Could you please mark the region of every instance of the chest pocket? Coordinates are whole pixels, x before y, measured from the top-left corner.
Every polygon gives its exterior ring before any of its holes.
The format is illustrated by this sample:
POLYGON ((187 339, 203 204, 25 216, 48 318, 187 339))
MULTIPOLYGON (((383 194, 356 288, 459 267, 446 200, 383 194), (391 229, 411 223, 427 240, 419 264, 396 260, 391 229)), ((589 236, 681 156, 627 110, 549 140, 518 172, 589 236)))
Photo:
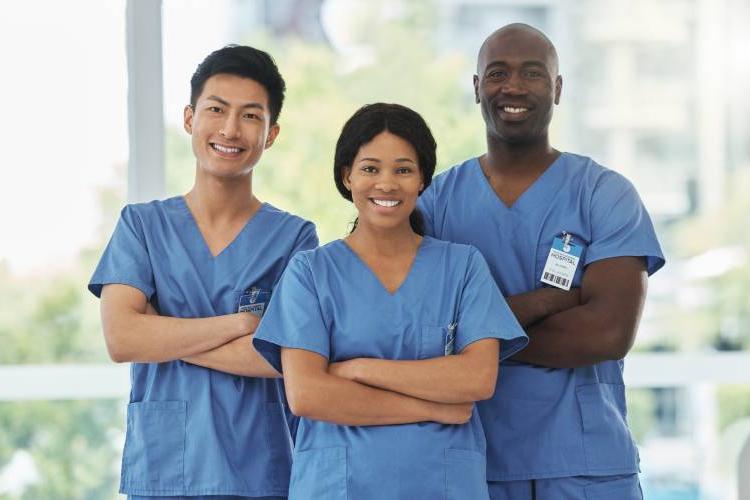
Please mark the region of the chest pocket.
POLYGON ((452 345, 455 341, 453 334, 454 329, 442 326, 422 326, 420 333, 420 340, 418 352, 418 359, 429 359, 453 353, 452 345), (450 348, 450 352, 446 353, 446 348, 450 348))
POLYGON ((271 294, 270 288, 264 288, 253 286, 244 289, 234 290, 234 298, 232 312, 249 312, 259 317, 262 317, 267 307, 270 300, 271 294))
MULTIPOLYGON (((554 238, 560 234, 550 237, 548 241, 542 241, 537 248, 534 281, 533 285, 536 289, 543 285, 540 281, 551 249, 554 238)), ((589 243, 576 234, 573 234, 572 243, 581 249, 581 255, 572 282, 572 287, 580 287, 583 273, 584 261, 586 257, 586 253, 589 243)))

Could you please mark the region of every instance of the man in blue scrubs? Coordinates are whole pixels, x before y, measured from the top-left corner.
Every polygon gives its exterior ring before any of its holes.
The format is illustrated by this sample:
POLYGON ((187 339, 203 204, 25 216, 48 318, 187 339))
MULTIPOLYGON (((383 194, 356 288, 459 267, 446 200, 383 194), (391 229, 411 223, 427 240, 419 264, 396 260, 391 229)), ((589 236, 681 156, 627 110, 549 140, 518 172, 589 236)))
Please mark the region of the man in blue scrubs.
POLYGON ((562 87, 555 48, 545 35, 529 25, 515 24, 501 28, 487 38, 480 49, 474 81, 475 96, 486 125, 487 152, 439 175, 420 199, 419 205, 426 217, 427 233, 443 239, 472 244, 482 252, 499 287, 530 339, 529 346, 503 365, 493 399, 478 404, 488 443, 487 477, 492 500, 641 499, 638 453, 626 423, 625 389, 623 383, 623 359, 633 343, 645 298, 647 277, 665 264, 650 218, 632 185, 622 176, 595 163, 589 158, 556 150, 549 144, 548 131, 554 105, 559 103, 562 87))
POLYGON ((210 54, 198 67, 191 80, 191 99, 184 112, 184 129, 191 135, 196 164, 194 187, 184 196, 126 206, 88 287, 101 301, 102 324, 107 347, 114 362, 131 362, 131 388, 120 490, 132 499, 154 498, 275 499, 287 497, 291 458, 291 436, 278 373, 253 349, 251 339, 272 292, 293 253, 318 246, 313 224, 261 202, 253 194, 252 171, 279 133, 278 119, 286 86, 272 58, 264 52, 245 46, 227 46, 210 54))

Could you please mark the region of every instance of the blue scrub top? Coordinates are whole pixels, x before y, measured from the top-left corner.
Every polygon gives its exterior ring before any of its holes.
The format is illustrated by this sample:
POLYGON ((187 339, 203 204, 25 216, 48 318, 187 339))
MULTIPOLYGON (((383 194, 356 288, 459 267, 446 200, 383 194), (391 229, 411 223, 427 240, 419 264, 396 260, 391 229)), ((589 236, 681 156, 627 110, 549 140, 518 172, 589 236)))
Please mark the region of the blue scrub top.
MULTIPOLYGON (((584 248, 572 285, 578 288, 585 265, 603 259, 622 256, 645 256, 649 276, 663 266, 664 260, 651 220, 633 186, 621 175, 603 167, 586 157, 563 153, 510 208, 499 199, 485 177, 476 157, 437 176, 419 200, 419 207, 425 217, 427 233, 446 240, 475 245, 482 252, 501 291, 506 297, 546 286, 539 281, 553 241, 564 231, 573 235, 573 243, 584 248)), ((575 369, 552 369, 511 361, 504 364, 494 397, 478 405, 488 442, 488 480, 495 481, 590 475, 628 474, 638 471, 638 454, 626 422, 625 388, 623 382, 623 361, 610 361, 575 369)))
MULTIPOLYGON (((467 345, 484 338, 501 338, 501 357, 509 356, 524 346, 528 340, 499 292, 482 257, 476 249, 424 237, 406 280, 392 295, 345 242, 338 240, 318 249, 297 254, 289 264, 254 338, 256 349, 280 371, 280 347, 305 349, 322 355, 331 362, 363 357, 402 360, 426 359, 445 355, 450 325, 456 323, 453 353, 461 352, 467 345)), ((445 425, 429 422, 402 425, 354 427, 301 418, 298 430, 289 496, 298 500, 447 498, 473 500, 488 498, 485 476, 485 439, 478 416, 475 411, 469 423, 462 425, 445 425)))
MULTIPOLYGON (((120 493, 162 496, 193 495, 281 496, 287 495, 291 458, 291 434, 287 424, 280 380, 241 377, 176 360, 162 363, 132 363, 131 368, 131 391, 127 419, 127 433, 123 456, 120 493)), ((264 203, 231 244, 216 257, 212 256, 183 198, 176 197, 165 200, 125 206, 113 235, 89 284, 89 290, 98 297, 105 284, 124 284, 140 289, 162 315, 184 318, 212 317, 237 312, 240 296, 248 289, 256 287, 262 292, 271 292, 295 251, 317 247, 317 238, 313 224, 264 203)))

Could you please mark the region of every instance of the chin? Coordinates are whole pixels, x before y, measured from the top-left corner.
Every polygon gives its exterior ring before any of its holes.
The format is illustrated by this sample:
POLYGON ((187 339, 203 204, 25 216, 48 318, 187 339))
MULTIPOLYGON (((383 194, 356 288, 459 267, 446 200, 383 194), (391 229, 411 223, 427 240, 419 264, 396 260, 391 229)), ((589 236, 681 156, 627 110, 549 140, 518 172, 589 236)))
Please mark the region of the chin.
POLYGON ((212 166, 204 169, 205 172, 209 175, 217 178, 226 179, 240 178, 248 175, 254 170, 250 167, 232 168, 226 168, 212 166))

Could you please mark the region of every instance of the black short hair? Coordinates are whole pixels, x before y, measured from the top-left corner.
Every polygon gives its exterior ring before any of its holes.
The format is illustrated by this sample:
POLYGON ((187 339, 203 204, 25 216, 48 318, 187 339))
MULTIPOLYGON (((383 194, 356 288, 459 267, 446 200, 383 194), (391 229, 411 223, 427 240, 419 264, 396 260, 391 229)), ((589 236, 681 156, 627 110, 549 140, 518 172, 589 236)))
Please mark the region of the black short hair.
POLYGON ((209 54, 199 65, 190 79, 191 88, 190 103, 194 107, 199 96, 203 90, 206 81, 211 77, 218 74, 229 74, 254 80, 264 87, 268 95, 268 102, 271 124, 276 123, 282 107, 286 88, 285 82, 278 69, 272 57, 266 52, 247 46, 230 44, 209 54))
MULTIPOLYGON (((350 168, 360 148, 371 141, 379 134, 386 131, 403 139, 413 146, 417 154, 418 164, 423 179, 423 191, 430 185, 436 167, 436 142, 427 123, 418 113, 407 107, 398 104, 382 103, 376 103, 362 106, 344 125, 336 145, 334 161, 334 180, 339 193, 347 200, 352 201, 352 195, 343 182, 344 169, 350 168)), ((410 216, 412 229, 419 234, 424 234, 422 219, 417 209, 410 216)))

